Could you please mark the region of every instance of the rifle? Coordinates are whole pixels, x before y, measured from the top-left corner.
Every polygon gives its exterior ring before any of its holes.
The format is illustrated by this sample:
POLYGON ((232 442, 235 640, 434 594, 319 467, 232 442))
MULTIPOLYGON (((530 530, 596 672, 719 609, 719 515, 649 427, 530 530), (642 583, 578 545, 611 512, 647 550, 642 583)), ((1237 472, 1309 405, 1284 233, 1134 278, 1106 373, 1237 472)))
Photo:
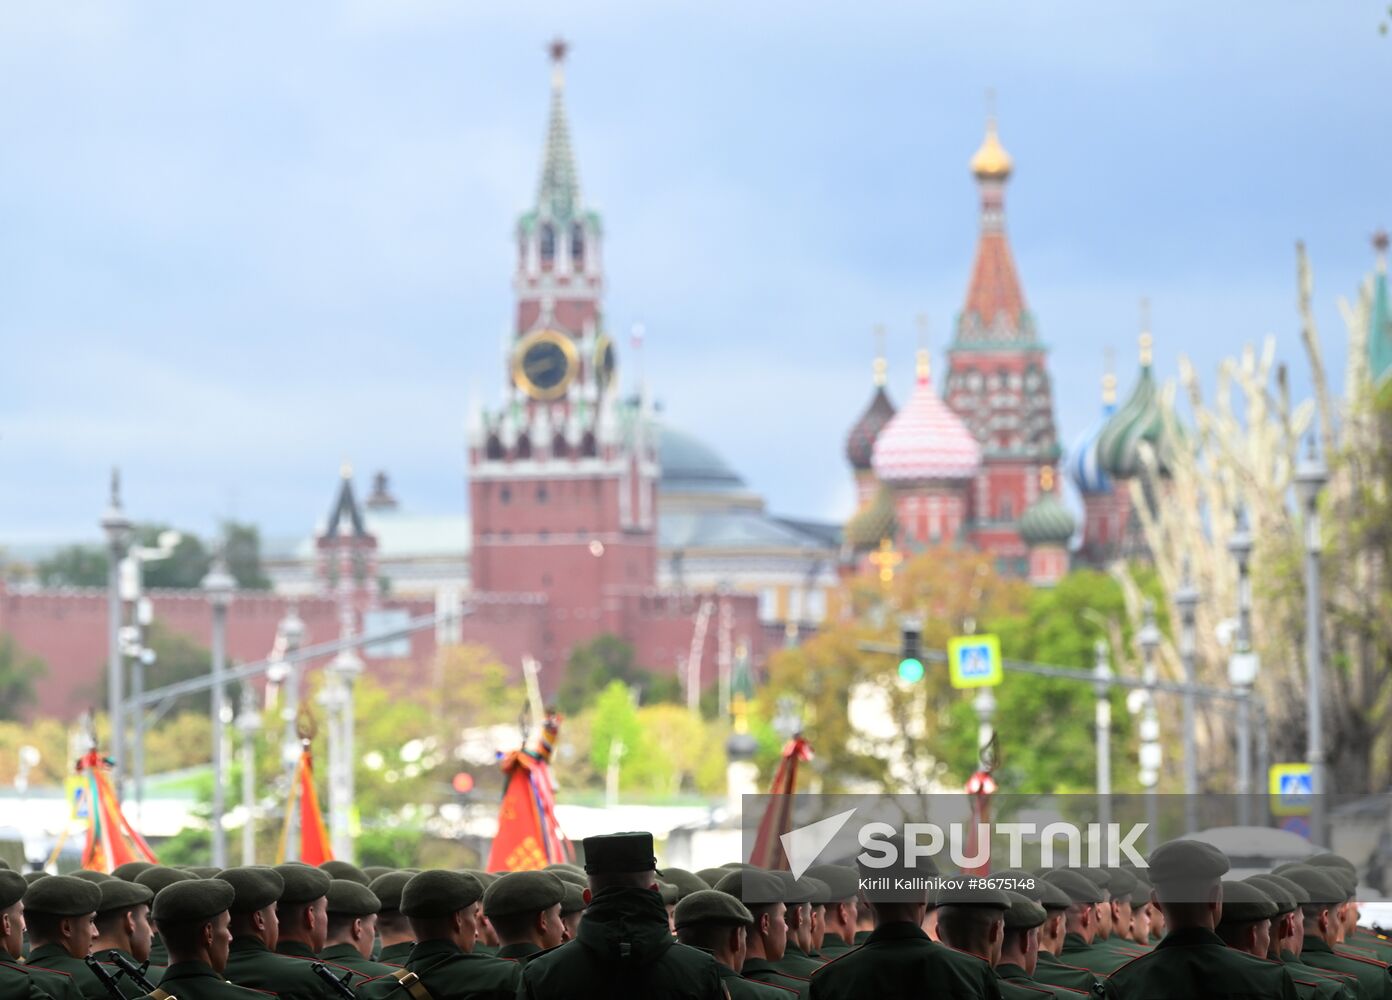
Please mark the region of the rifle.
POLYGON ((86 964, 114 1000, 126 1000, 120 989, 117 980, 117 976, 112 975, 96 957, 89 954, 85 959, 86 964))
POLYGON ((149 965, 148 961, 138 966, 119 950, 112 949, 107 952, 108 959, 114 964, 140 988, 147 994, 155 992, 157 988, 147 977, 145 973, 149 965))
POLYGON ((352 971, 345 972, 342 978, 334 975, 323 962, 311 962, 311 970, 334 989, 344 1000, 357 1000, 356 994, 348 985, 352 978, 352 971))

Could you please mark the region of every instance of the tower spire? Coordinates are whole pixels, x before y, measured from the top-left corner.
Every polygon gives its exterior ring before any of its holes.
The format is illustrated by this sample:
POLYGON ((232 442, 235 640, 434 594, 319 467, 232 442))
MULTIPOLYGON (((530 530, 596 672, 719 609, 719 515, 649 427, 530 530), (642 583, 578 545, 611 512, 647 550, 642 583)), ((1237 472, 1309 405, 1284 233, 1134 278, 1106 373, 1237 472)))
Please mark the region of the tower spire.
POLYGON ((875 340, 875 355, 873 363, 873 384, 878 388, 884 387, 887 382, 887 362, 885 349, 886 333, 886 327, 883 323, 875 325, 873 332, 875 340))
POLYGON ((970 168, 978 183, 981 201, 979 242, 964 308, 958 319, 957 343, 1004 342, 1029 342, 1034 338, 1005 230, 1004 215, 1004 188, 1013 170, 1013 160, 1001 144, 997 131, 993 93, 988 98, 988 109, 985 138, 970 162, 970 168))
POLYGON ((564 62, 570 47, 565 40, 558 38, 549 43, 548 49, 552 65, 552 96, 546 143, 538 194, 538 210, 540 215, 558 219, 568 219, 574 215, 579 205, 579 189, 564 100, 565 88, 564 62))
POLYGON ((1153 352, 1153 339, 1150 330, 1151 326, 1150 317, 1150 304, 1148 298, 1142 297, 1140 301, 1140 323, 1141 331, 1139 337, 1139 347, 1140 363, 1143 368, 1151 367, 1153 352))

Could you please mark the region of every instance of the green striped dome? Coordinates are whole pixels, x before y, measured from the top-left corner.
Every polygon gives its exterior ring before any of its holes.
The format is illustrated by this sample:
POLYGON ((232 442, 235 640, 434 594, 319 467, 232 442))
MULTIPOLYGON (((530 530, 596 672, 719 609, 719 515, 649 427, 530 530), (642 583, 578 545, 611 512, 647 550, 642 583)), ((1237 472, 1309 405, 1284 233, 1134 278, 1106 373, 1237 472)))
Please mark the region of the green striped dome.
POLYGON ((1075 519, 1054 491, 1046 491, 1025 511, 1019 522, 1018 528, 1021 538, 1030 546, 1050 544, 1066 545, 1073 535, 1076 527, 1075 519))
POLYGON ((883 538, 893 538, 896 528, 895 512, 893 498, 889 489, 881 485, 869 504, 861 508, 848 522, 845 529, 845 539, 854 549, 865 550, 877 547, 883 538))
POLYGON ((1164 419, 1158 392, 1150 364, 1142 364, 1138 381, 1130 396, 1107 423, 1097 441, 1097 453, 1100 466, 1107 475, 1117 479, 1133 478, 1141 470, 1140 445, 1145 441, 1158 451, 1164 424, 1164 419))

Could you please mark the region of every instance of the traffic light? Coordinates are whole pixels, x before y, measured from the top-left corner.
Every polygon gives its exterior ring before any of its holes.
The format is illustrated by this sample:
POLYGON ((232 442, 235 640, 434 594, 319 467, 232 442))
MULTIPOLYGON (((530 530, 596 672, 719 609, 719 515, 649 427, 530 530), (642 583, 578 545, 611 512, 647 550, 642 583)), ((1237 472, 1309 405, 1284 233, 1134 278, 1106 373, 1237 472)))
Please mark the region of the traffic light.
POLYGON ((903 682, 916 683, 923 679, 925 671, 921 650, 921 625, 916 622, 904 622, 901 626, 901 659, 898 665, 898 675, 903 682))

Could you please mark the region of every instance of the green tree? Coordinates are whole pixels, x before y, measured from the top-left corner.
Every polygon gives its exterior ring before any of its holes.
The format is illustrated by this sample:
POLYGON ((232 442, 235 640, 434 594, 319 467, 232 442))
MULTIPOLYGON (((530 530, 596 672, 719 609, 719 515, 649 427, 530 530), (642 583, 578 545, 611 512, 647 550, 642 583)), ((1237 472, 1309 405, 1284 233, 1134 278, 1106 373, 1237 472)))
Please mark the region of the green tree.
MULTIPOLYGON (((167 558, 146 562, 143 567, 143 585, 149 589, 192 589, 200 587, 211 565, 212 557, 202 540, 196 534, 181 532, 181 538, 167 558)), ((171 530, 167 524, 150 523, 138 525, 134 533, 135 543, 142 546, 154 547, 159 545, 161 535, 171 530)))
POLYGON ((658 676, 638 666, 632 645, 612 634, 603 634, 574 648, 568 660, 566 672, 556 697, 557 704, 564 712, 575 713, 595 701, 596 697, 615 680, 636 690, 639 700, 645 704, 676 700, 681 696, 675 678, 658 676))
POLYGON ((17 719, 35 699, 34 681, 48 672, 44 660, 22 651, 11 634, 0 635, 0 719, 17 719))
POLYGON ((59 550, 49 557, 38 562, 36 566, 36 573, 41 584, 47 587, 103 587, 107 585, 108 559, 106 551, 100 547, 81 545, 69 545, 59 550))
POLYGON ((261 542, 258 526, 226 520, 222 526, 223 539, 228 570, 237 582, 239 589, 262 590, 270 589, 271 581, 264 571, 261 559, 261 542))
POLYGON ((606 773, 615 743, 619 743, 622 751, 620 759, 620 778, 636 767, 638 762, 646 752, 642 728, 631 690, 621 681, 613 680, 603 689, 595 703, 590 742, 590 762, 594 770, 601 776, 606 773))

